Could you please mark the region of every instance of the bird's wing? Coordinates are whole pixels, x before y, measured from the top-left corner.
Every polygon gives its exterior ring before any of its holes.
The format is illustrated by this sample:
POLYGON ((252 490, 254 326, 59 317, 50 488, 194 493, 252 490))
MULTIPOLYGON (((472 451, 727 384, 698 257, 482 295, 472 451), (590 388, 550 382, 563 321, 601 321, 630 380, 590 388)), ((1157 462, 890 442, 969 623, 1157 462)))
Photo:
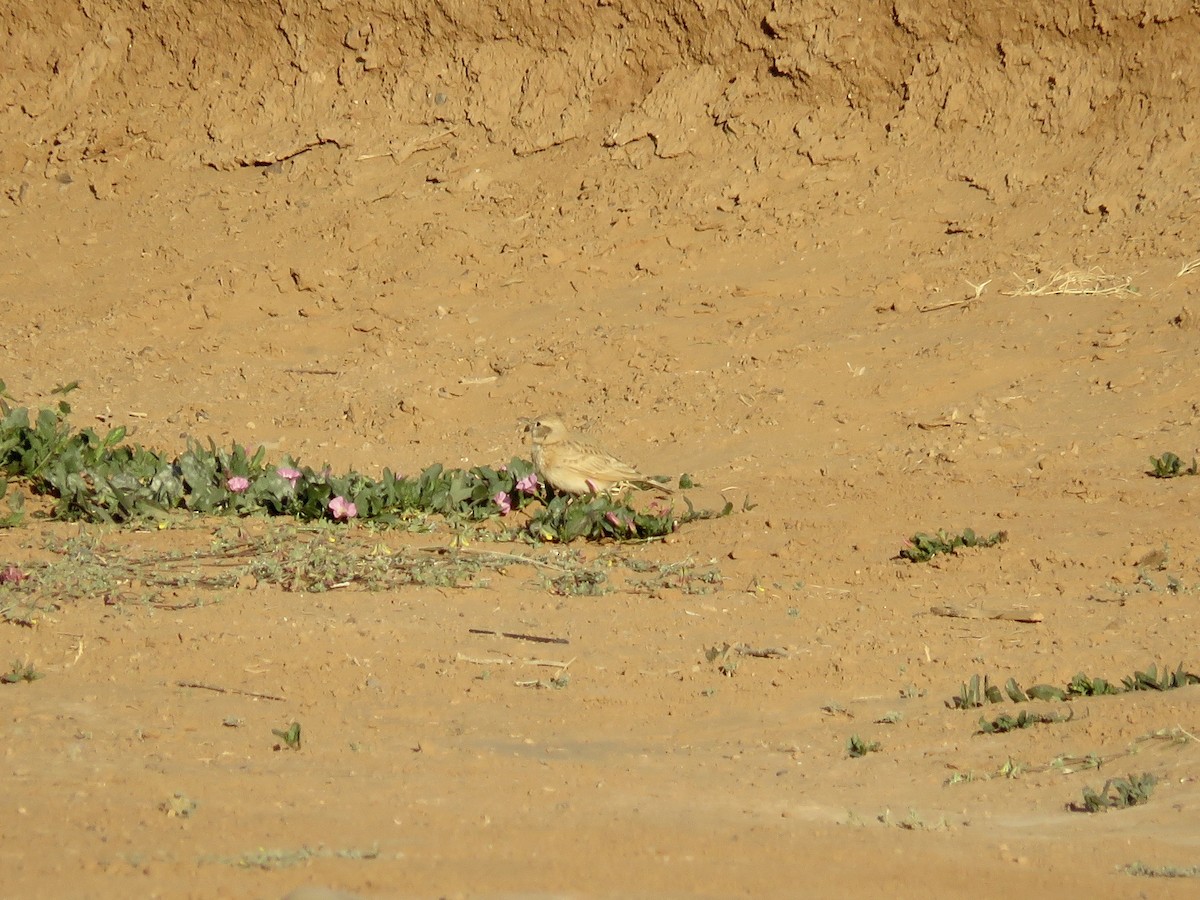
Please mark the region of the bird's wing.
POLYGON ((581 448, 578 454, 563 454, 558 463, 563 467, 571 470, 586 480, 593 480, 599 483, 612 483, 639 479, 643 478, 637 470, 625 463, 601 451, 597 451, 590 448, 581 448))
POLYGON ((654 490, 669 494, 673 492, 671 488, 648 478, 631 466, 594 447, 579 447, 580 452, 567 459, 560 459, 559 467, 568 469, 585 483, 592 485, 596 490, 608 485, 628 484, 644 490, 654 490))

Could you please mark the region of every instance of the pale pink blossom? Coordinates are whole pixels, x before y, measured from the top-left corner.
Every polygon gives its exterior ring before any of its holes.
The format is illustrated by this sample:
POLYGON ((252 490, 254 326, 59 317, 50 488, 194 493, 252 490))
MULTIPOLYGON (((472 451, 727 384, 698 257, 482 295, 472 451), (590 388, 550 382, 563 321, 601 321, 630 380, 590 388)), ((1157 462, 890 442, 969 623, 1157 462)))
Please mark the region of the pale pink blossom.
POLYGON ((623 515, 619 516, 615 511, 610 511, 605 514, 605 518, 615 527, 621 529, 626 529, 635 535, 637 532, 636 522, 623 515))
POLYGON ((499 507, 501 516, 507 515, 512 510, 512 505, 508 494, 503 491, 498 491, 491 499, 499 507))
POLYGON ((357 509, 355 503, 347 501, 343 496, 335 496, 329 503, 329 510, 335 520, 348 520, 357 516, 357 509))
POLYGON ((226 486, 228 490, 234 493, 242 493, 249 489, 250 483, 248 479, 242 476, 232 476, 227 479, 226 486))
POLYGON ((277 468, 276 473, 282 478, 288 481, 293 489, 302 475, 302 472, 292 467, 284 466, 277 468))
POLYGON ((515 489, 520 492, 526 494, 533 494, 537 492, 539 485, 539 481, 536 473, 532 473, 517 481, 515 485, 515 489))

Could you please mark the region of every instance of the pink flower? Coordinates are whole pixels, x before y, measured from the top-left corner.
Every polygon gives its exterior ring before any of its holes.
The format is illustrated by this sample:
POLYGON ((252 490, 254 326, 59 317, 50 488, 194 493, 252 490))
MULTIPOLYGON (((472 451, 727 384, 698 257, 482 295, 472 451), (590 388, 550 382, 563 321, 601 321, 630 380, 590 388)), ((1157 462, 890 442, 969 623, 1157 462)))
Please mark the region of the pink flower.
POLYGON ((10 564, 0 571, 0 584, 13 584, 18 585, 30 576, 16 567, 15 565, 10 564))
POLYGON ((517 481, 514 488, 524 494, 535 494, 539 486, 539 481, 536 473, 532 473, 517 481))
POLYGON ((240 476, 232 476, 227 479, 226 486, 228 490, 234 493, 243 493, 249 488, 250 483, 247 478, 240 476))
POLYGON ((332 515, 335 520, 348 520, 357 516, 357 509, 355 504, 348 501, 342 496, 335 496, 329 503, 329 509, 332 515))
POLYGON ((277 468, 277 474, 282 478, 288 481, 294 490, 297 482, 303 473, 292 467, 285 466, 277 468))
POLYGON ((610 511, 605 514, 605 518, 615 527, 621 529, 626 529, 632 533, 637 534, 636 522, 623 515, 619 517, 615 511, 610 511))
POLYGON ((499 507, 501 516, 507 515, 512 510, 512 504, 507 494, 503 491, 498 491, 491 499, 499 507))

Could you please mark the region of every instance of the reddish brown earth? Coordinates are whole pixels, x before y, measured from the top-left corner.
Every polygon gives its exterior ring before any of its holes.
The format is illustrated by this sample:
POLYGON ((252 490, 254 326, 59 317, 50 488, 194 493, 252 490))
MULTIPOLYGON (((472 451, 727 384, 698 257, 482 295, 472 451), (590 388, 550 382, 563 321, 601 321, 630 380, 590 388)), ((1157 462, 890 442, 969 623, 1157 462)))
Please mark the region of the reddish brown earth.
MULTIPOLYGON (((225 3, 17 0, 0 8, 0 376, 21 405, 49 405, 53 386, 78 379, 73 420, 176 453, 191 436, 366 472, 502 462, 521 452, 516 417, 555 410, 648 471, 695 474, 697 505, 735 501, 734 516, 689 525, 667 542, 573 550, 721 573, 718 587, 679 579, 642 588, 619 566, 600 597, 548 589, 561 547, 486 546, 537 558, 466 586, 290 592, 246 576, 231 590, 127 585, 47 600, 29 626, 0 622, 0 662, 29 661, 45 678, 1 687, 0 869, 4 896, 277 896, 311 885, 367 896, 1194 896, 1196 880, 1132 877, 1123 867, 1200 865, 1200 688, 1073 701, 1073 721, 981 736, 979 720, 1017 707, 947 708, 971 674, 1063 685, 1080 671, 1117 680, 1154 662, 1200 670, 1200 478, 1150 479, 1147 460, 1170 449, 1189 461, 1200 447, 1200 260, 1200 11, 1186 0, 1013 4, 654 2, 471 4, 405 0, 225 3), (919 566, 894 559, 908 534, 966 527, 1009 532, 1008 543, 919 566), (1161 779, 1148 805, 1093 816, 1066 808, 1109 778, 1144 772, 1161 779), (1109 293, 1027 294, 1069 271, 1111 276, 1109 293), (1041 613, 1041 623, 937 616, 943 605, 1041 613), (784 650, 780 658, 739 657, 730 676, 706 652, 725 643, 784 650), (543 645, 471 634, 471 628, 558 636, 570 645, 543 645), (1109 760, 1098 773, 1049 764, 1090 753, 1109 760), (295 720, 305 729, 298 753, 270 734, 295 720), (533 661, 571 662, 565 688, 536 687, 559 670, 533 661), (880 752, 848 759, 850 735, 881 742, 880 752), (296 865, 237 866, 276 850, 296 865), (176 792, 197 804, 189 817, 167 814, 176 792)), ((33 519, 0 535, 0 564, 68 567, 64 542, 86 536, 101 564, 208 548, 238 524, 179 520, 149 531, 33 519)), ((450 548, 455 534, 444 523, 429 533, 297 530, 299 546, 450 548)), ((286 533, 287 524, 245 521, 240 537, 286 533)))

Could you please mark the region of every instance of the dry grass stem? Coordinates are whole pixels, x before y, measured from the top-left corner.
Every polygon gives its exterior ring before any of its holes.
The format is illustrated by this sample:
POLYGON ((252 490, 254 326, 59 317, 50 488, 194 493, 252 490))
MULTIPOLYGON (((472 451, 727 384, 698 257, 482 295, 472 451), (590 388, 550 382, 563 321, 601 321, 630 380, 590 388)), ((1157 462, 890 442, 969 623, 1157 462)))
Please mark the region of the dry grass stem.
POLYGON ((1181 277, 1200 271, 1200 258, 1197 258, 1183 264, 1176 277, 1181 277))
POLYGON ((514 661, 510 659, 502 658, 477 658, 468 656, 458 651, 456 656, 456 660, 479 665, 512 665, 514 661))

